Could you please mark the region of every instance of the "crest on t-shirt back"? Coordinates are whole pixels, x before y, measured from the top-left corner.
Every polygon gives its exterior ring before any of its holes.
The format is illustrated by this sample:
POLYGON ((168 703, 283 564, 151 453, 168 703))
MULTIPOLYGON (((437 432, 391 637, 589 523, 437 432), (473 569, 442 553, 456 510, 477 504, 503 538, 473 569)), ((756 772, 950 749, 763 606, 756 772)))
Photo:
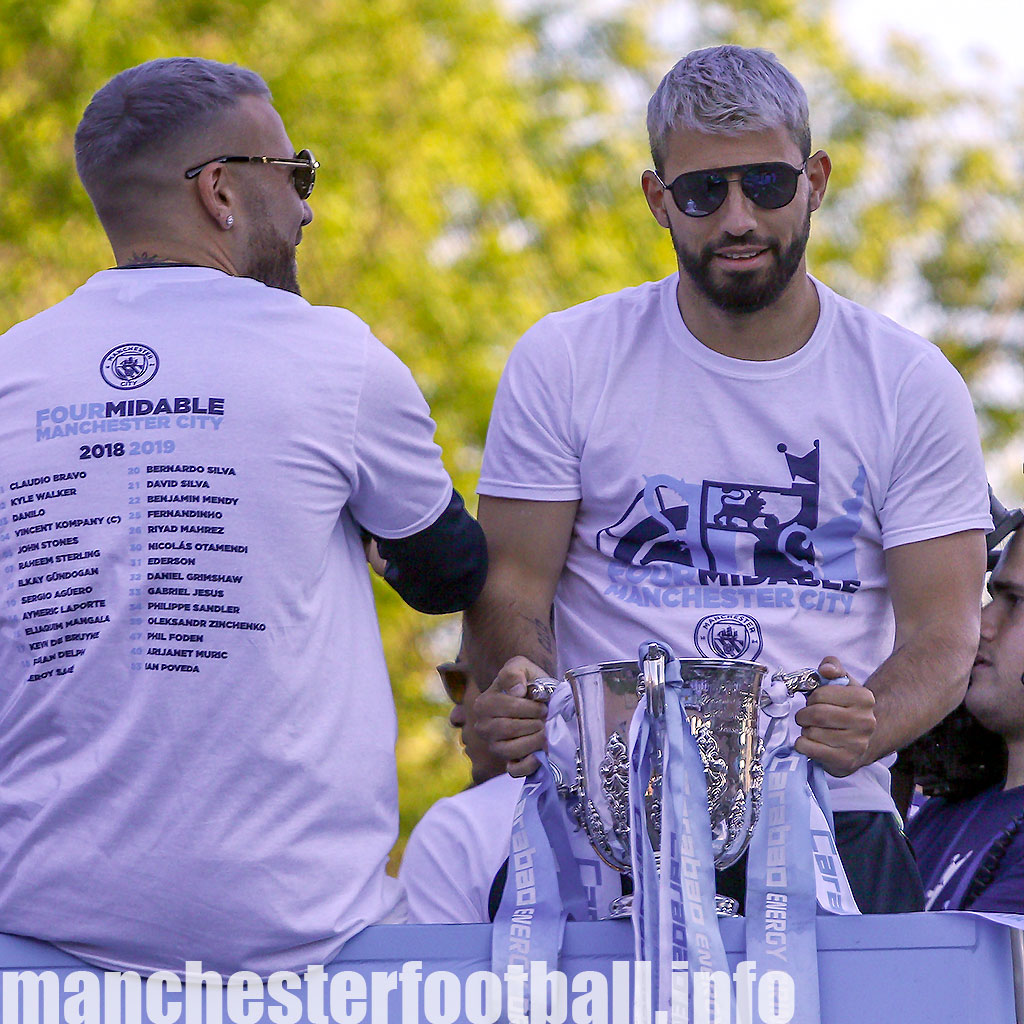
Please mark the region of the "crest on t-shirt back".
POLYGON ((126 390, 140 387, 150 382, 155 376, 159 368, 159 359, 155 351, 148 346, 138 343, 124 343, 113 348, 104 355, 100 364, 100 372, 105 382, 118 390, 126 390))
POLYGON ((705 616, 698 622, 694 635, 695 646, 702 656, 708 658, 756 660, 762 649, 763 644, 761 630, 757 621, 749 615, 721 613, 705 616))

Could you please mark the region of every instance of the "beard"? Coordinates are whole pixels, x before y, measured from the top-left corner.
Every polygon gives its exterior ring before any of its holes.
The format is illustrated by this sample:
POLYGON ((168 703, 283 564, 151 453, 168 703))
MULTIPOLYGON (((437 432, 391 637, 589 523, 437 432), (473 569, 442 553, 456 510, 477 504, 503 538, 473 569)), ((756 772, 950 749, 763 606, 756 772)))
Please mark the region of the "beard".
POLYGON ((705 246, 696 254, 686 249, 676 235, 670 224, 669 229, 680 267, 702 294, 720 309, 728 313, 753 314, 769 306, 780 297, 798 269, 805 252, 810 230, 810 209, 808 208, 801 230, 788 246, 783 249, 778 240, 758 238, 752 234, 741 236, 725 236, 705 246), (774 257, 774 264, 763 272, 745 272, 741 270, 726 274, 724 280, 716 280, 712 274, 711 267, 716 249, 729 245, 757 245, 766 248, 774 257))
POLYGON ((254 196, 250 199, 255 226, 247 261, 242 275, 260 282, 268 286, 301 295, 298 277, 295 242, 289 242, 276 233, 271 223, 266 205, 260 197, 254 196))
POLYGON ((261 224, 254 237, 244 275, 270 287, 277 288, 301 295, 294 244, 290 244, 278 236, 265 223, 261 224))

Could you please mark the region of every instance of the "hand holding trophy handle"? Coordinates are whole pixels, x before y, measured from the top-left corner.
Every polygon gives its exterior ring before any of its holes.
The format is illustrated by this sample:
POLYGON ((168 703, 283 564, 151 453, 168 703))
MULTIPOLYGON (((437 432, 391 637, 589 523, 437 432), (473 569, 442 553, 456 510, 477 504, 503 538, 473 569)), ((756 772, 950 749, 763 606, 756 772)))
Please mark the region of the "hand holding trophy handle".
POLYGON ((804 669, 788 673, 776 672, 769 683, 761 688, 760 709, 771 718, 785 718, 789 713, 790 697, 798 693, 808 696, 806 707, 796 711, 795 722, 802 732, 794 745, 796 750, 818 763, 833 777, 846 777, 869 761, 868 750, 877 724, 874 714, 874 694, 849 677, 836 657, 826 657, 816 669, 804 669))
MULTIPOLYGON (((577 821, 579 817, 578 804, 578 796, 575 788, 566 784, 563 773, 555 758, 549 758, 548 765, 554 780, 557 792, 562 799, 566 801, 570 812, 577 821)), ((560 684, 558 679, 546 676, 540 676, 527 683, 525 697, 539 704, 548 704, 556 689, 560 684)))
POLYGON ((781 668, 773 674, 769 683, 763 687, 760 696, 760 706, 762 710, 768 709, 770 705, 783 703, 786 699, 797 693, 808 694, 822 685, 837 682, 825 678, 816 669, 806 668, 785 673, 781 668))
POLYGON ((543 669, 525 657, 515 656, 504 664, 489 686, 480 693, 474 704, 477 734, 485 741, 494 757, 506 762, 507 769, 514 777, 524 777, 536 769, 539 762, 534 755, 545 748, 546 736, 545 732, 546 710, 542 704, 527 698, 528 687, 534 679, 545 676, 543 669))
POLYGON ((540 703, 547 703, 559 684, 558 680, 551 677, 542 676, 535 679, 527 684, 526 697, 540 703))
POLYGON ((848 673, 837 657, 828 655, 818 666, 818 671, 830 685, 817 687, 807 698, 806 706, 796 712, 795 721, 802 730, 794 748, 815 761, 834 777, 845 777, 872 761, 884 751, 872 751, 872 743, 878 724, 875 714, 875 698, 873 692, 848 673))

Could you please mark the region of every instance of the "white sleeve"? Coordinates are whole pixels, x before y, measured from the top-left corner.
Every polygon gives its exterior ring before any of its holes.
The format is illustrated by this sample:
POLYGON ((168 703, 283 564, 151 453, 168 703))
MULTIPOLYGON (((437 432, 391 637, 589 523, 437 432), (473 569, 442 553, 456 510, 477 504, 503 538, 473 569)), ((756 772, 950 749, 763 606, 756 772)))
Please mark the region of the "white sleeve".
POLYGON ((406 890, 410 923, 479 923, 487 921, 487 897, 492 879, 477 879, 475 886, 468 877, 471 858, 467 858, 463 843, 466 831, 466 824, 447 799, 442 799, 430 808, 410 835, 399 870, 399 878, 406 890), (482 910, 478 904, 481 887, 485 887, 482 910))
POLYGON ((549 501, 574 500, 581 496, 579 446, 573 438, 571 426, 573 378, 572 362, 560 332, 545 318, 525 334, 511 354, 499 384, 488 430, 478 493, 490 496, 549 501))
POLYGON ((972 529, 991 530, 986 473, 971 399, 962 378, 937 348, 931 350, 911 368, 901 383, 896 396, 896 445, 892 473, 880 512, 884 549, 972 529))
POLYGON ((452 496, 452 483, 442 463, 440 447, 434 442, 435 426, 426 403, 408 368, 372 335, 368 340, 365 374, 356 412, 353 445, 356 470, 348 506, 355 520, 375 536, 392 539, 410 536, 432 524, 447 506, 452 496))

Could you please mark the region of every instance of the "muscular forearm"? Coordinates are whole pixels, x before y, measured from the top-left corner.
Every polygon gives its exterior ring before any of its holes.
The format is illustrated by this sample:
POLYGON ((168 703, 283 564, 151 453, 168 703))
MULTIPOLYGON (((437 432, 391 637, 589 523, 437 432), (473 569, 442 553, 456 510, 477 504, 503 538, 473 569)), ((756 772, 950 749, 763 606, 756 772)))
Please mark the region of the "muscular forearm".
POLYGON ((574 501, 536 502, 481 497, 479 519, 487 538, 491 570, 481 596, 465 614, 465 640, 471 671, 482 691, 474 706, 477 719, 477 732, 487 741, 493 754, 507 761, 510 773, 525 776, 537 767, 536 753, 544 748, 546 705, 528 697, 529 683, 544 675, 553 675, 556 668, 555 644, 550 625, 552 601, 566 557, 578 503, 574 501))
MULTIPOLYGON (((820 687, 809 695, 806 707, 797 713, 796 720, 803 730, 795 748, 820 762, 832 775, 843 776, 894 752, 928 730, 962 700, 979 639, 980 595, 985 556, 983 535, 978 531, 965 532, 895 547, 885 553, 896 628, 894 651, 866 681, 852 678, 852 687, 820 687)), ((841 662, 841 652, 832 652, 818 668, 830 680, 846 674, 841 662)))
POLYGON ((554 675, 556 670, 555 644, 550 624, 551 609, 539 598, 531 598, 513 586, 504 586, 488 581, 479 599, 465 614, 465 641, 467 654, 475 676, 483 689, 490 685, 504 664, 515 656, 522 656, 533 662, 549 675, 554 675))
POLYGON ((466 614, 466 645, 472 668, 482 690, 489 686, 509 659, 524 657, 549 676, 556 671, 555 643, 550 623, 553 598, 565 561, 578 505, 576 501, 537 502, 481 497, 478 519, 487 537, 490 571, 482 594, 466 614))
POLYGON ((896 624, 894 652, 865 683, 875 695, 876 727, 861 763, 869 763, 906 745, 933 726, 962 700, 979 641, 981 592, 985 566, 985 543, 982 531, 969 531, 893 548, 886 552, 886 565, 896 624))
POLYGON ((480 598, 465 615, 464 643, 472 676, 477 679, 482 691, 474 706, 477 733, 487 741, 492 754, 505 760, 512 775, 527 775, 538 766, 534 755, 545 746, 545 705, 528 697, 529 684, 539 676, 555 674, 554 642, 549 623, 550 605, 541 598, 525 599, 524 592, 511 585, 502 588, 489 581, 480 598))
POLYGON ((932 628, 922 630, 896 650, 866 682, 875 696, 876 728, 862 762, 868 764, 905 746, 932 727, 962 701, 978 643, 978 621, 974 619, 950 629, 932 628))

